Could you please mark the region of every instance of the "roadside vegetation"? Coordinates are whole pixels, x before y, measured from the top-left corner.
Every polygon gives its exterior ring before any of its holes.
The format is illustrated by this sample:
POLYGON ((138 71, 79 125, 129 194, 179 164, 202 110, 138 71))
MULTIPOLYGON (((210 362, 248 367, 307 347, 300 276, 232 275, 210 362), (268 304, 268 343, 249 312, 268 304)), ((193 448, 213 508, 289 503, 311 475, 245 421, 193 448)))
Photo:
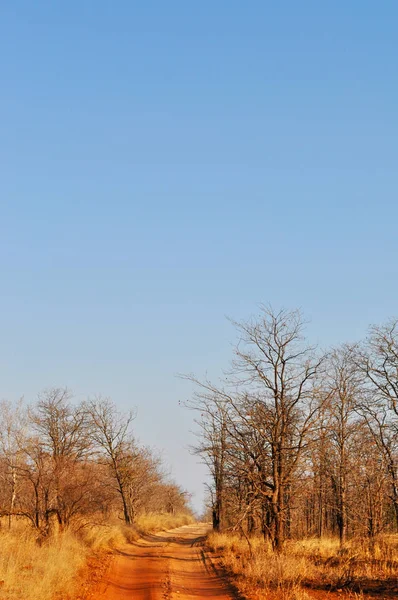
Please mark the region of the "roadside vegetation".
POLYGON ((206 462, 210 472, 209 505, 214 531, 209 537, 209 546, 219 553, 228 570, 250 589, 251 597, 302 598, 323 592, 398 596, 398 322, 394 320, 370 328, 366 340, 321 351, 305 340, 305 323, 300 312, 263 307, 259 315, 245 322, 235 323, 238 338, 230 368, 217 384, 191 376, 196 392, 187 405, 198 414, 199 440, 194 451, 206 462))
POLYGON ((9 600, 47 600, 85 597, 84 579, 88 576, 87 565, 92 561, 96 568, 106 563, 105 555, 114 548, 148 533, 175 527, 192 522, 188 495, 167 477, 161 462, 152 450, 137 443, 132 433, 133 413, 121 414, 109 399, 100 398, 76 404, 67 389, 51 389, 42 393, 37 402, 28 407, 3 402, 0 411, 0 597, 9 600))
MULTIPOLYGON (((70 529, 61 533, 53 533, 46 540, 39 544, 35 530, 25 523, 19 522, 10 529, 3 526, 0 532, 0 597, 12 600, 49 600, 60 598, 64 600, 75 597, 80 588, 85 589, 87 573, 87 561, 94 558, 96 567, 101 567, 106 560, 106 554, 125 543, 133 541, 146 534, 191 523, 193 519, 189 513, 173 514, 158 514, 139 515, 134 526, 127 526, 117 521, 100 524, 87 524, 86 528, 77 532, 70 529)), ((78 598, 85 597, 79 592, 78 598)))
POLYGON ((289 600, 304 600, 315 597, 321 598, 320 592, 325 591, 325 598, 343 597, 347 595, 351 598, 373 597, 392 598, 398 595, 398 535, 381 536, 376 540, 352 539, 347 542, 344 551, 341 550, 338 538, 311 538, 300 540, 288 540, 282 553, 274 553, 271 544, 266 542, 259 536, 253 536, 248 540, 236 534, 212 532, 208 537, 208 546, 216 555, 221 557, 222 564, 237 583, 241 591, 250 598, 266 599, 271 598, 289 600))

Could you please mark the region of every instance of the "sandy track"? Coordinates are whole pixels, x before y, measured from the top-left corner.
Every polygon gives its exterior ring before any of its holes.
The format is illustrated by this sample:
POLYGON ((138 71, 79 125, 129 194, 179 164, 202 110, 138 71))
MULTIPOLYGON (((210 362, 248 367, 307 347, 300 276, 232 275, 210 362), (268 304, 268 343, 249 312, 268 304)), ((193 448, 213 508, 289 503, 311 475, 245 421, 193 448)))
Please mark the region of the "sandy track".
POLYGON ((229 600, 234 597, 231 589, 215 572, 203 551, 201 543, 207 530, 206 525, 192 525, 182 527, 171 531, 148 536, 133 544, 129 544, 119 549, 99 592, 98 600, 187 600, 204 598, 208 599, 229 600))

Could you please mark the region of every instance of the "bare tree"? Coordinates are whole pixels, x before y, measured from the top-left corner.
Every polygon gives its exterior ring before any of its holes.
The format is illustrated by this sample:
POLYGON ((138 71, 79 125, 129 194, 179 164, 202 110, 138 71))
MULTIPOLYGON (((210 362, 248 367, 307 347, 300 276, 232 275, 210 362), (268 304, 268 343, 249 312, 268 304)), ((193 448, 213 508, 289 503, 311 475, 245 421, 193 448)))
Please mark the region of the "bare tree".
POLYGON ((47 515, 51 513, 56 514, 60 527, 67 526, 76 508, 76 504, 83 500, 84 494, 82 495, 84 489, 78 479, 77 473, 81 471, 83 460, 91 450, 90 445, 87 416, 80 406, 74 406, 71 402, 72 396, 67 388, 54 388, 42 392, 36 405, 31 411, 31 421, 40 446, 35 455, 47 457, 47 468, 51 470, 51 480, 54 490, 54 494, 51 504, 46 510, 47 515))
POLYGON ((340 543, 343 547, 347 537, 348 513, 347 498, 349 478, 353 466, 354 446, 359 427, 357 409, 360 398, 360 381, 358 371, 353 360, 353 348, 347 345, 333 351, 329 357, 325 385, 328 402, 327 406, 329 417, 329 432, 331 443, 329 447, 329 473, 331 478, 336 499, 336 512, 340 543))
POLYGON ((269 480, 264 482, 270 493, 272 517, 271 530, 271 537, 274 548, 279 551, 283 548, 290 499, 289 490, 295 470, 319 410, 319 403, 315 401, 314 384, 323 359, 316 357, 314 348, 305 344, 303 337, 304 322, 299 311, 282 311, 276 312, 264 306, 258 319, 236 324, 242 337, 235 351, 234 367, 241 385, 250 386, 246 398, 252 398, 253 414, 248 413, 251 425, 261 435, 268 446, 271 463, 271 472, 269 480), (260 421, 255 417, 260 412, 260 421))
POLYGON ((125 524, 132 524, 134 517, 129 492, 131 480, 131 464, 134 459, 134 441, 131 430, 131 425, 136 415, 131 411, 127 414, 120 414, 115 405, 109 398, 99 398, 86 402, 85 407, 91 422, 90 435, 98 451, 103 455, 113 474, 118 492, 122 501, 125 524))
POLYGON ((0 455, 3 461, 3 470, 2 468, 3 481, 2 490, 4 495, 2 503, 4 514, 8 514, 8 524, 11 528, 12 517, 15 513, 18 500, 18 489, 20 481, 20 470, 23 459, 23 454, 22 450, 26 432, 26 412, 21 400, 14 407, 10 402, 2 401, 0 404, 0 455))
POLYGON ((240 335, 231 371, 232 377, 228 389, 214 387, 208 382, 202 383, 192 378, 199 386, 199 390, 190 405, 200 412, 201 443, 196 449, 207 459, 215 484, 215 506, 219 507, 219 498, 225 505, 225 478, 229 471, 231 484, 235 473, 240 470, 244 483, 235 481, 231 487, 240 492, 237 496, 240 516, 235 519, 239 524, 245 517, 253 526, 254 508, 259 503, 261 507, 263 528, 267 530, 275 549, 280 552, 289 529, 290 517, 292 480, 320 408, 319 400, 313 389, 323 359, 316 356, 315 349, 305 344, 303 338, 303 321, 299 312, 275 311, 264 307, 257 319, 242 323, 234 323, 240 335))
POLYGON ((391 320, 384 325, 370 327, 370 334, 357 355, 356 360, 357 365, 364 376, 364 400, 361 404, 361 411, 366 421, 373 438, 383 457, 390 484, 390 497, 393 504, 395 513, 396 527, 398 527, 398 320, 391 320))
POLYGON ((199 443, 193 447, 193 452, 201 456, 211 475, 212 482, 208 489, 211 500, 213 528, 218 531, 222 531, 225 526, 225 486, 227 451, 227 436, 228 430, 227 426, 229 419, 228 412, 232 398, 224 390, 218 389, 208 381, 201 382, 192 376, 186 378, 196 383, 197 389, 192 399, 184 403, 187 407, 198 412, 199 416, 195 421, 199 428, 199 443))

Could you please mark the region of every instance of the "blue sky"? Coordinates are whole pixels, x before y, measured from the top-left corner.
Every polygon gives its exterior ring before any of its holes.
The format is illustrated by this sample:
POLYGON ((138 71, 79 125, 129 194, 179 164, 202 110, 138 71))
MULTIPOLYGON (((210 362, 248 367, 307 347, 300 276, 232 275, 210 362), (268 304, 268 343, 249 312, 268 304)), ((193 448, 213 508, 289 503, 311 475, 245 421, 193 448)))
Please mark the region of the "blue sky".
POLYGON ((301 307, 309 321, 309 336, 323 346, 364 336, 368 325, 397 314, 397 160, 398 156, 397 5, 392 2, 200 2, 38 2, 3 2, 0 11, 1 86, 0 319, 1 396, 13 400, 22 395, 30 401, 43 387, 69 385, 78 397, 99 393, 111 396, 121 408, 138 406, 136 429, 141 441, 160 447, 177 480, 195 494, 195 504, 200 506, 204 471, 186 449, 191 442, 192 416, 177 405, 192 390, 174 374, 188 371, 215 377, 228 363, 235 334, 225 315, 243 319, 256 311, 260 301, 286 307, 301 307))

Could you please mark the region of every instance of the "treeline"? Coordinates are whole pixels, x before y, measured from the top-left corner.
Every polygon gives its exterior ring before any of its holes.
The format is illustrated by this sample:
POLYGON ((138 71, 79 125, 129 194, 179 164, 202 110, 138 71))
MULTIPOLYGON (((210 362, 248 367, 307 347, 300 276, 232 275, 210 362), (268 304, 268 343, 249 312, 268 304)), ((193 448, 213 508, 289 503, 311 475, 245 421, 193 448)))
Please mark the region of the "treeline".
POLYGON ((77 528, 94 519, 105 519, 117 514, 128 524, 133 524, 137 516, 145 512, 160 512, 175 513, 189 511, 187 494, 176 485, 168 480, 160 460, 151 449, 137 444, 132 433, 133 411, 128 414, 120 413, 110 400, 102 398, 74 403, 68 389, 51 389, 42 393, 35 404, 27 408, 21 403, 14 405, 3 401, 0 407, 0 517, 11 526, 13 520, 23 518, 30 522, 41 536, 47 536, 56 525, 61 530, 73 524, 77 528))
POLYGON ((215 530, 235 530, 246 536, 259 532, 271 541, 275 550, 281 550, 286 539, 310 536, 339 535, 342 546, 348 537, 358 535, 372 538, 379 533, 398 530, 398 322, 394 320, 370 328, 368 337, 361 343, 342 346, 323 353, 308 344, 304 336, 304 322, 299 311, 275 311, 264 307, 258 317, 244 323, 235 323, 239 336, 230 370, 219 386, 190 377, 196 384, 196 393, 188 406, 198 411, 199 439, 195 451, 202 456, 211 474, 209 493, 215 530))

